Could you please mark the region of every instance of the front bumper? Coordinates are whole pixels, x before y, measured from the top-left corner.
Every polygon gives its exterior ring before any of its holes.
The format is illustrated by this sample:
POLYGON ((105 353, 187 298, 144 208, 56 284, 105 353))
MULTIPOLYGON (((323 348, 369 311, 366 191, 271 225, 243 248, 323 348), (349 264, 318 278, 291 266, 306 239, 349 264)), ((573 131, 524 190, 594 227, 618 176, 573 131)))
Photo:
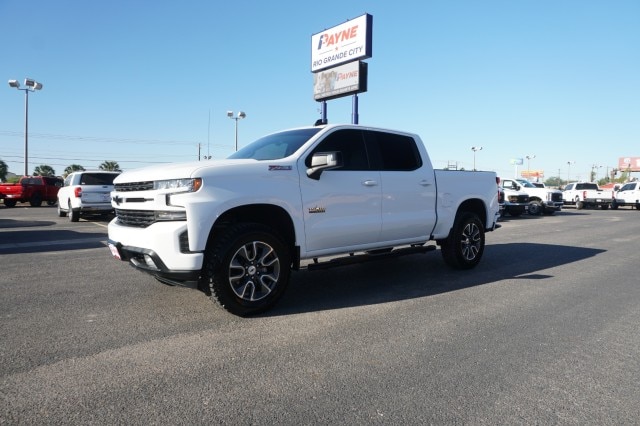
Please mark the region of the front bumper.
POLYGON ((546 202, 545 201, 544 206, 546 210, 552 210, 559 211, 563 208, 561 207, 565 204, 562 202, 546 202))
POLYGON ((197 281, 202 268, 204 255, 202 252, 188 252, 183 242, 181 246, 180 238, 184 240, 187 229, 186 221, 173 221, 156 223, 144 228, 140 228, 120 225, 115 217, 108 225, 109 245, 113 255, 121 260, 128 262, 137 269, 160 278, 177 283, 189 281, 197 281))

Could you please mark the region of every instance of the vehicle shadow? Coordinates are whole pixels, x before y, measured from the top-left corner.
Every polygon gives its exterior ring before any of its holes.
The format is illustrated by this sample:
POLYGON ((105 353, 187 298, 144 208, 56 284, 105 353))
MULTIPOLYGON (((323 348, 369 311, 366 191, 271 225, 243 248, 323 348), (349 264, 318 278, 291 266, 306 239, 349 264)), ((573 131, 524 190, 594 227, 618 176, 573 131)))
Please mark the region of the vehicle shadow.
POLYGON ((6 228, 8 229, 13 228, 36 227, 40 227, 51 226, 57 223, 53 221, 39 221, 41 220, 34 221, 30 221, 0 218, 0 229, 6 228))
MULTIPOLYGON (((105 247, 104 241, 108 238, 104 232, 81 232, 66 230, 49 229, 43 230, 28 230, 0 232, 0 255, 7 254, 34 253, 41 253, 55 251, 76 250, 81 249, 105 247)), ((21 222, 20 227, 24 227, 25 222, 21 222)))
POLYGON ((365 263, 314 271, 302 270, 293 273, 289 287, 278 304, 262 316, 277 316, 385 303, 440 294, 509 279, 553 279, 552 275, 539 274, 539 271, 593 257, 605 251, 598 249, 544 244, 518 243, 508 244, 487 245, 482 261, 475 269, 467 271, 453 270, 445 265, 438 251, 395 258, 389 258, 365 263), (515 263, 512 259, 527 259, 515 263))

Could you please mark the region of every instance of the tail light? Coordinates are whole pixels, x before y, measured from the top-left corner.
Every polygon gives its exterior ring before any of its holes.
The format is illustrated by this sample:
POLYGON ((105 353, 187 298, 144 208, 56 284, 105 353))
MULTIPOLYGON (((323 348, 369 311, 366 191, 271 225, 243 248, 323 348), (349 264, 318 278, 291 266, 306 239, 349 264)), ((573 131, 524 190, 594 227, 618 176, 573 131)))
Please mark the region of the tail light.
POLYGON ((584 201, 587 197, 587 191, 583 191, 583 197, 582 197, 584 201))
POLYGON ((81 198, 82 192, 82 188, 80 187, 76 187, 74 190, 74 196, 77 198, 81 198))

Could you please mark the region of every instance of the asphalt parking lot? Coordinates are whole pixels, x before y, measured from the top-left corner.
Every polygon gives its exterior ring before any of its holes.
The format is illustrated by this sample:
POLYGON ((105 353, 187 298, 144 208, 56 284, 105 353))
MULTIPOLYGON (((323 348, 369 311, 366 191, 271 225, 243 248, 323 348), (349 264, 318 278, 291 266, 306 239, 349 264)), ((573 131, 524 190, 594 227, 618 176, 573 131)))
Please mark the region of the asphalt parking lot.
POLYGON ((638 248, 640 244, 640 212, 633 210, 566 210, 549 217, 504 218, 501 229, 487 235, 487 247, 481 264, 473 271, 454 271, 445 266, 438 251, 325 270, 294 272, 289 289, 275 309, 260 317, 241 319, 219 309, 200 291, 167 286, 112 258, 105 244, 107 219, 72 222, 56 216, 56 207, 0 207, 0 424, 599 424, 637 424, 640 417, 640 281, 638 277, 638 248))

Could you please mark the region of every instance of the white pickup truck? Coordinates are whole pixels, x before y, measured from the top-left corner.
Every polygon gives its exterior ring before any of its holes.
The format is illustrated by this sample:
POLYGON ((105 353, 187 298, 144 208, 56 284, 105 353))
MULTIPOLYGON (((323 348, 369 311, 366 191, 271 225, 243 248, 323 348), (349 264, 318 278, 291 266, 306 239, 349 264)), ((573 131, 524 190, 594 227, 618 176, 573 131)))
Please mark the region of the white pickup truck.
POLYGON ((563 201, 565 205, 575 205, 577 210, 589 207, 599 207, 603 210, 608 209, 613 200, 612 193, 601 190, 596 183, 590 182, 574 182, 566 185, 562 193, 563 201))
POLYGON ((612 209, 616 209, 621 206, 630 206, 634 207, 638 210, 640 210, 640 182, 629 182, 623 185, 618 191, 614 193, 614 198, 611 205, 612 209))
POLYGON ((551 215, 558 211, 560 211, 563 205, 563 197, 561 191, 543 187, 539 187, 524 179, 502 179, 501 184, 505 190, 512 190, 524 192, 529 196, 528 212, 532 215, 541 215, 539 214, 551 215))
POLYGON ((267 310, 279 299, 288 283, 291 269, 322 267, 412 252, 426 252, 437 248, 426 243, 433 240, 439 245, 445 262, 456 269, 470 269, 477 265, 485 250, 485 232, 496 229, 499 212, 497 179, 495 173, 434 170, 421 139, 414 134, 354 125, 327 125, 286 130, 265 136, 223 160, 161 165, 124 172, 115 179, 111 197, 116 216, 108 225, 109 246, 114 257, 122 260, 166 283, 199 287, 229 312, 243 317, 267 310))

